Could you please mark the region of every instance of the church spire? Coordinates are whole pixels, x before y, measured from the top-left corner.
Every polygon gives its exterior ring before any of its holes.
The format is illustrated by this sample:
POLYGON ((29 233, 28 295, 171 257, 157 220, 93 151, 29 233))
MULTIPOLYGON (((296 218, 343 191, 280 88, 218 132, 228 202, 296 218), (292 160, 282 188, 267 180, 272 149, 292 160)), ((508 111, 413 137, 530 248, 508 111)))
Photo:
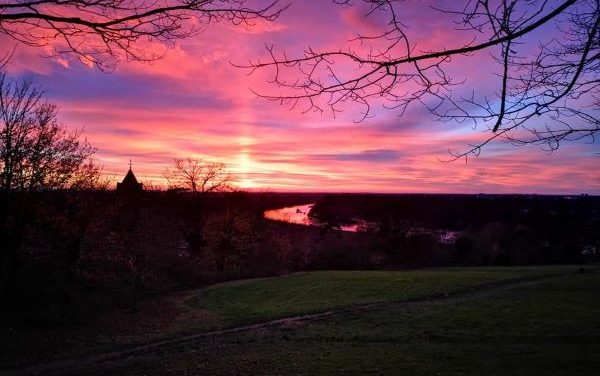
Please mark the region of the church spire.
POLYGON ((138 182, 132 170, 132 161, 130 157, 129 164, 129 169, 121 183, 117 183, 117 191, 133 193, 131 192, 138 192, 143 190, 142 184, 138 182))

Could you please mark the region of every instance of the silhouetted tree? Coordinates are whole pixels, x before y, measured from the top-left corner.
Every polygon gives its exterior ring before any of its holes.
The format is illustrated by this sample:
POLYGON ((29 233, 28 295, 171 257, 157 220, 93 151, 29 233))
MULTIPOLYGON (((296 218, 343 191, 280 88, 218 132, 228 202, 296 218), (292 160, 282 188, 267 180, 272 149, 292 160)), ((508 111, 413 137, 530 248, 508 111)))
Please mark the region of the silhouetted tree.
POLYGON ((100 167, 90 159, 95 150, 85 141, 80 141, 81 132, 76 130, 72 131, 57 121, 58 109, 56 104, 44 100, 42 91, 29 80, 16 81, 9 79, 6 74, 0 72, 0 191, 6 192, 17 191, 30 191, 79 187, 91 188, 96 184, 100 184, 100 167))
POLYGON ((222 21, 249 26, 254 22, 264 20, 273 21, 285 7, 278 6, 277 1, 250 2, 245 0, 170 0, 156 1, 134 0, 9 0, 0 4, 0 33, 7 35, 18 43, 38 47, 51 46, 54 54, 66 54, 74 56, 83 63, 95 65, 104 70, 113 68, 118 61, 123 58, 130 60, 153 60, 161 57, 172 44, 176 40, 194 35, 201 31, 201 25, 222 21))
POLYGON ((217 213, 213 213, 207 220, 204 229, 205 249, 206 247, 205 257, 212 259, 217 271, 222 273, 225 272, 233 274, 243 272, 247 261, 253 254, 255 247, 255 232, 253 231, 252 220, 248 214, 239 210, 227 210, 217 213))
POLYGON ((410 242, 417 232, 416 226, 408 221, 404 220, 396 220, 387 216, 379 225, 375 230, 376 237, 374 239, 374 243, 376 243, 379 249, 387 255, 390 263, 394 264, 409 263, 414 261, 410 254, 412 245, 410 242))
POLYGON ((174 158, 174 167, 163 170, 163 176, 166 180, 170 188, 182 188, 187 189, 195 193, 204 193, 230 191, 234 189, 233 182, 233 178, 226 170, 225 164, 221 162, 206 161, 201 159, 193 158, 174 158))
POLYGON ((73 205, 62 208, 57 208, 71 199, 67 196, 60 196, 61 192, 48 192, 66 189, 96 189, 105 187, 107 183, 101 176, 101 167, 91 159, 94 149, 84 140, 80 140, 81 131, 72 131, 57 121, 58 106, 43 99, 43 91, 27 80, 10 80, 6 74, 0 72, 0 245, 0 292, 16 293, 16 278, 21 265, 37 253, 65 259, 67 269, 75 268, 79 258, 80 251, 78 246, 87 228, 83 206, 73 205), (30 249, 24 253, 27 243, 37 249, 35 253, 30 249), (49 193, 60 194, 55 196, 49 193))
POLYGON ((174 257, 174 252, 176 245, 176 229, 173 225, 174 219, 157 203, 152 203, 146 199, 139 203, 124 202, 119 203, 114 207, 115 211, 108 217, 108 232, 101 235, 98 239, 104 246, 93 250, 90 256, 102 262, 108 261, 111 268, 116 275, 130 290, 131 303, 132 311, 137 311, 140 296, 144 289, 153 279, 158 278, 160 269, 166 266, 169 259, 174 257))
MULTIPOLYGON (((429 42, 410 38, 409 19, 402 19, 403 9, 409 2, 401 0, 363 0, 357 2, 368 5, 365 18, 387 17, 387 27, 377 34, 356 36, 345 49, 319 50, 310 47, 297 57, 275 51, 274 46, 268 46, 269 60, 250 61, 245 67, 253 71, 271 69, 277 92, 261 96, 291 107, 301 107, 306 111, 322 112, 328 108, 334 113, 343 110, 345 104, 357 105, 362 109, 357 122, 371 116, 373 105, 382 101, 385 107, 395 109, 402 115, 412 104, 422 104, 440 120, 482 126, 489 131, 486 138, 463 151, 450 151, 454 158, 466 157, 470 154, 478 154, 483 146, 496 138, 515 145, 540 144, 554 151, 562 142, 594 137, 600 130, 600 4, 597 0, 548 1, 544 0, 468 0, 448 3, 451 9, 427 8, 422 12, 438 12, 464 34, 467 43, 456 45, 449 40, 446 46, 437 50, 424 50, 429 42), (490 77, 498 76, 496 93, 478 92, 468 87, 469 79, 453 79, 449 73, 453 63, 478 58, 491 53, 498 65, 490 65, 490 77)), ((338 4, 352 5, 349 0, 334 0, 338 4)))

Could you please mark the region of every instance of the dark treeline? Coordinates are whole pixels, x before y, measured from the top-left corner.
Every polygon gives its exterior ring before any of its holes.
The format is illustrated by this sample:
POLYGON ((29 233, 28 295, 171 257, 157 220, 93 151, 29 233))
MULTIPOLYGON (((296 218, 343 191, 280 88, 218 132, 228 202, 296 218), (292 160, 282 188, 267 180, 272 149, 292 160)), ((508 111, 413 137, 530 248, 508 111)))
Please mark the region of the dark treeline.
POLYGON ((137 309, 139 298, 149 294, 200 286, 231 279, 274 275, 307 268, 306 252, 300 250, 300 246, 308 248, 320 231, 271 222, 263 219, 264 210, 316 200, 320 195, 308 194, 248 193, 240 192, 198 194, 184 191, 145 191, 126 193, 111 191, 54 190, 34 192, 10 192, 10 199, 3 199, 1 270, 0 286, 5 305, 1 319, 33 323, 56 322, 94 314, 117 307, 137 309))
POLYGON ((52 191, 11 193, 10 208, 2 227, 2 294, 6 303, 3 318, 11 322, 52 323, 80 319, 116 308, 137 310, 139 298, 172 290, 203 286, 225 280, 276 275, 303 270, 326 269, 385 269, 451 265, 490 265, 582 262, 598 253, 600 198, 594 197, 414 195, 340 195, 236 192, 199 194, 183 191, 145 191, 129 194, 107 191, 56 190, 52 191), (296 225, 266 220, 262 216, 265 210, 317 201, 311 214, 327 222, 323 227, 296 225), (351 222, 357 218, 370 222, 356 233, 338 231, 335 224, 351 222), (456 231, 453 241, 442 241, 439 229, 456 231))
POLYGON ((384 243, 381 249, 387 249, 388 254, 397 254, 401 263, 434 263, 434 258, 444 263, 474 265, 511 265, 580 262, 597 254, 600 246, 600 197, 583 195, 579 196, 507 195, 430 195, 416 194, 394 195, 332 194, 320 199, 309 214, 315 218, 332 225, 348 224, 360 219, 370 222, 363 230, 384 243), (424 253, 415 252, 415 247, 426 250, 436 247, 438 253, 429 259, 424 253), (451 233, 451 237, 445 242, 440 239, 444 233, 451 233), (448 244, 440 250, 440 242, 448 244))

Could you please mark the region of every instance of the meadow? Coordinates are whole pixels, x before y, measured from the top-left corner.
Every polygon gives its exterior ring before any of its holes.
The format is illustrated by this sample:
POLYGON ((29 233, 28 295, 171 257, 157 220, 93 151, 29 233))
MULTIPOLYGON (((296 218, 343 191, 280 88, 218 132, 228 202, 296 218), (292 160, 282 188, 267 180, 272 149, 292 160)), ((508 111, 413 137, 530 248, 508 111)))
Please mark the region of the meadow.
POLYGON ((68 328, 41 337, 33 333, 19 337, 17 332, 3 344, 5 374, 78 374, 83 370, 91 374, 224 374, 395 374, 399 372, 413 374, 584 374, 600 364, 600 324, 597 319, 600 275, 590 266, 580 275, 578 265, 524 267, 477 267, 390 271, 325 271, 296 273, 286 276, 228 282, 202 289, 168 294, 145 302, 140 313, 106 317, 79 331, 68 328), (44 354, 43 349, 53 349, 46 357, 29 358, 16 370, 6 361, 16 354, 44 354))
POLYGON ((219 317, 223 327, 247 324, 296 315, 307 314, 372 303, 419 300, 455 294, 477 287, 481 288, 496 283, 505 283, 522 279, 538 278, 572 270, 574 266, 542 266, 514 268, 492 267, 451 268, 398 271, 328 271, 302 272, 280 277, 226 283, 204 289, 186 303, 194 307, 204 309, 219 317))
POLYGON ((570 273, 559 277, 519 284, 499 291, 486 293, 464 299, 450 299, 407 304, 392 302, 359 312, 351 312, 299 325, 277 327, 266 330, 229 334, 208 340, 192 342, 183 347, 164 349, 158 356, 146 358, 117 371, 98 371, 101 375, 192 374, 238 375, 243 374, 270 375, 288 374, 305 375, 360 374, 386 375, 397 374, 424 375, 592 375, 600 368, 600 322, 596 314, 600 311, 600 273, 570 273))

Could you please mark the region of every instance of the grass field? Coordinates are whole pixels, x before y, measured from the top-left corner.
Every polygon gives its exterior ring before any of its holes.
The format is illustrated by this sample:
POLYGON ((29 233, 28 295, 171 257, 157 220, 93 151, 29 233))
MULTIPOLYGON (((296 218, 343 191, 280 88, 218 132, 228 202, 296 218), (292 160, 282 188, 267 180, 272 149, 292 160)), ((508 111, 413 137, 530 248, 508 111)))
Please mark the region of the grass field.
MULTIPOLYGON (((419 304, 390 303, 364 312, 355 312, 300 326, 225 336, 212 340, 188 345, 175 351, 164 351, 156 361, 147 360, 122 370, 103 374, 134 375, 157 374, 177 375, 181 374, 326 375, 336 374, 389 375, 594 375, 600 368, 600 273, 570 275, 508 289, 462 301, 442 300, 419 304)), ((236 289, 250 289, 268 283, 279 285, 279 279, 270 282, 262 281, 256 286, 254 281, 248 286, 224 286, 232 297, 236 289)))
POLYGON ((419 374, 590 374, 590 366, 598 369, 600 352, 600 300, 600 273, 578 274, 576 266, 549 266, 545 267, 452 268, 408 271, 328 271, 301 273, 281 277, 230 282, 199 290, 182 292, 157 298, 143 304, 141 313, 118 312, 89 324, 15 332, 4 339, 0 358, 5 368, 57 359, 125 350, 137 343, 151 343, 158 340, 310 313, 341 309, 375 302, 382 303, 359 311, 348 312, 317 321, 310 320, 277 326, 216 335, 138 354, 132 358, 136 365, 125 368, 111 367, 107 374, 137 375, 184 374, 301 374, 419 374), (453 299, 453 294, 475 289, 479 291, 467 300, 453 299), (505 286, 486 294, 487 289, 495 285, 505 286), (512 287, 512 283, 532 280, 533 284, 518 284, 512 287))
POLYGON ((472 268, 456 268, 406 271, 325 271, 292 274, 284 277, 234 282, 219 285, 203 290, 195 297, 187 302, 190 306, 207 310, 220 319, 224 327, 240 325, 283 317, 329 310, 348 306, 375 302, 402 301, 455 293, 475 286, 523 278, 532 278, 564 272, 577 270, 572 266, 545 266, 543 267, 505 268, 501 267, 472 268))

